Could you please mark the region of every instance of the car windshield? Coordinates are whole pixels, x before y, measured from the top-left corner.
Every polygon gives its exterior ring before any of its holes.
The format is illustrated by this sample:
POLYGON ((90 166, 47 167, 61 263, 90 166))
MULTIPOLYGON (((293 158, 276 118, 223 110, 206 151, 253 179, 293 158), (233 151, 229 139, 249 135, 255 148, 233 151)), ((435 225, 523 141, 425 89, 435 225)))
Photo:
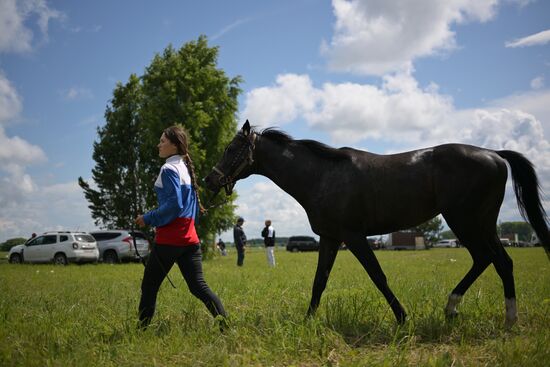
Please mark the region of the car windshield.
POLYGON ((93 236, 86 234, 75 234, 74 236, 77 241, 84 242, 95 242, 95 240, 93 236))

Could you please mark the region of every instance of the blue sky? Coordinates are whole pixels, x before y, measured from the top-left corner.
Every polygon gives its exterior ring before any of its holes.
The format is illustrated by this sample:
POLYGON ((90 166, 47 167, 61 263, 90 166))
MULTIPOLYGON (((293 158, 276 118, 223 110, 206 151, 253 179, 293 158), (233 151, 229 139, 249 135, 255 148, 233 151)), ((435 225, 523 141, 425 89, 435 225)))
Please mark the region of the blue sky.
MULTIPOLYGON (((65 229, 91 230, 95 228, 76 178, 90 179, 94 163, 91 156, 97 127, 104 124, 103 115, 117 81, 125 82, 131 73, 141 74, 154 56, 169 44, 178 47, 205 34, 211 45, 220 46, 218 65, 231 77, 239 75, 245 79, 239 103, 240 123, 247 119, 260 127, 277 126, 298 138, 313 138, 334 146, 346 145, 379 153, 388 153, 452 142, 461 142, 496 149, 517 149, 535 163, 544 190, 550 194, 550 32, 550 2, 539 0, 501 0, 335 1, 303 0, 262 2, 254 1, 101 1, 87 2, 28 0, 0 0, 0 225, 0 240, 48 230, 65 229)), ((237 184, 239 214, 245 217, 248 237, 258 237, 264 218, 271 218, 280 236, 311 233, 304 212, 295 201, 265 178, 255 176, 237 184)), ((514 196, 508 191, 499 220, 519 220, 514 196)))

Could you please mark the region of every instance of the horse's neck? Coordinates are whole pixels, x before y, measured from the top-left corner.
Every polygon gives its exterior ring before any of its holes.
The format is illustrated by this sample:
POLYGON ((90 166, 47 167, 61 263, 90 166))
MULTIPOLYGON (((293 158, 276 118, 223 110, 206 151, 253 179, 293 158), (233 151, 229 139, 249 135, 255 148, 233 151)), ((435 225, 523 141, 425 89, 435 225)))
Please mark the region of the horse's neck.
POLYGON ((305 149, 290 145, 283 145, 275 143, 267 139, 262 139, 261 143, 256 146, 256 155, 257 173, 265 176, 270 179, 282 189, 293 197, 304 206, 308 191, 315 182, 314 178, 320 173, 314 171, 312 165, 304 163, 311 161, 312 157, 305 157, 304 154, 310 154, 305 149), (305 183, 310 182, 309 186, 305 183))

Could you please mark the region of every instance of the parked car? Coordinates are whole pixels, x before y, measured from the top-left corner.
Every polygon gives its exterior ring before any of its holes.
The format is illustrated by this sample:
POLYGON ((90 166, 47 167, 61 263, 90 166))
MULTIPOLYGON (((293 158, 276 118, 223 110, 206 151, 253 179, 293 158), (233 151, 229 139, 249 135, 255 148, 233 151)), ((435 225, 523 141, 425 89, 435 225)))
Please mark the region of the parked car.
POLYGON ((445 239, 439 241, 432 246, 435 248, 455 248, 459 247, 458 242, 457 240, 453 239, 445 239))
POLYGON ((302 251, 319 251, 319 242, 312 237, 308 236, 291 236, 288 240, 286 248, 287 251, 295 252, 302 251))
POLYGON ((100 260, 106 263, 118 263, 124 261, 138 261, 140 256, 145 259, 149 256, 150 250, 150 245, 145 235, 139 231, 134 231, 138 255, 135 251, 131 230, 103 230, 90 232, 97 242, 100 260))
POLYGON ((87 233, 83 232, 58 231, 54 232, 46 232, 39 236, 30 239, 24 244, 15 246, 11 248, 8 255, 8 259, 10 263, 21 263, 25 262, 34 263, 44 263, 51 262, 61 265, 65 265, 71 262, 83 263, 86 262, 97 262, 99 257, 99 253, 95 239, 87 233))

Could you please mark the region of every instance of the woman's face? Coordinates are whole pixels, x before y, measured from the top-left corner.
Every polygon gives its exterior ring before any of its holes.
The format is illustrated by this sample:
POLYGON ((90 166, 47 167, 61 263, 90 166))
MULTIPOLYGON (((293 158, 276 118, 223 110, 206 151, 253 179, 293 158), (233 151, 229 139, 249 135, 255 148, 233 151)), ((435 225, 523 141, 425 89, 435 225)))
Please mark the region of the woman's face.
POLYGON ((157 146, 159 150, 159 157, 164 158, 165 158, 169 157, 178 153, 177 146, 170 141, 165 135, 164 133, 163 133, 160 138, 159 144, 157 146))

